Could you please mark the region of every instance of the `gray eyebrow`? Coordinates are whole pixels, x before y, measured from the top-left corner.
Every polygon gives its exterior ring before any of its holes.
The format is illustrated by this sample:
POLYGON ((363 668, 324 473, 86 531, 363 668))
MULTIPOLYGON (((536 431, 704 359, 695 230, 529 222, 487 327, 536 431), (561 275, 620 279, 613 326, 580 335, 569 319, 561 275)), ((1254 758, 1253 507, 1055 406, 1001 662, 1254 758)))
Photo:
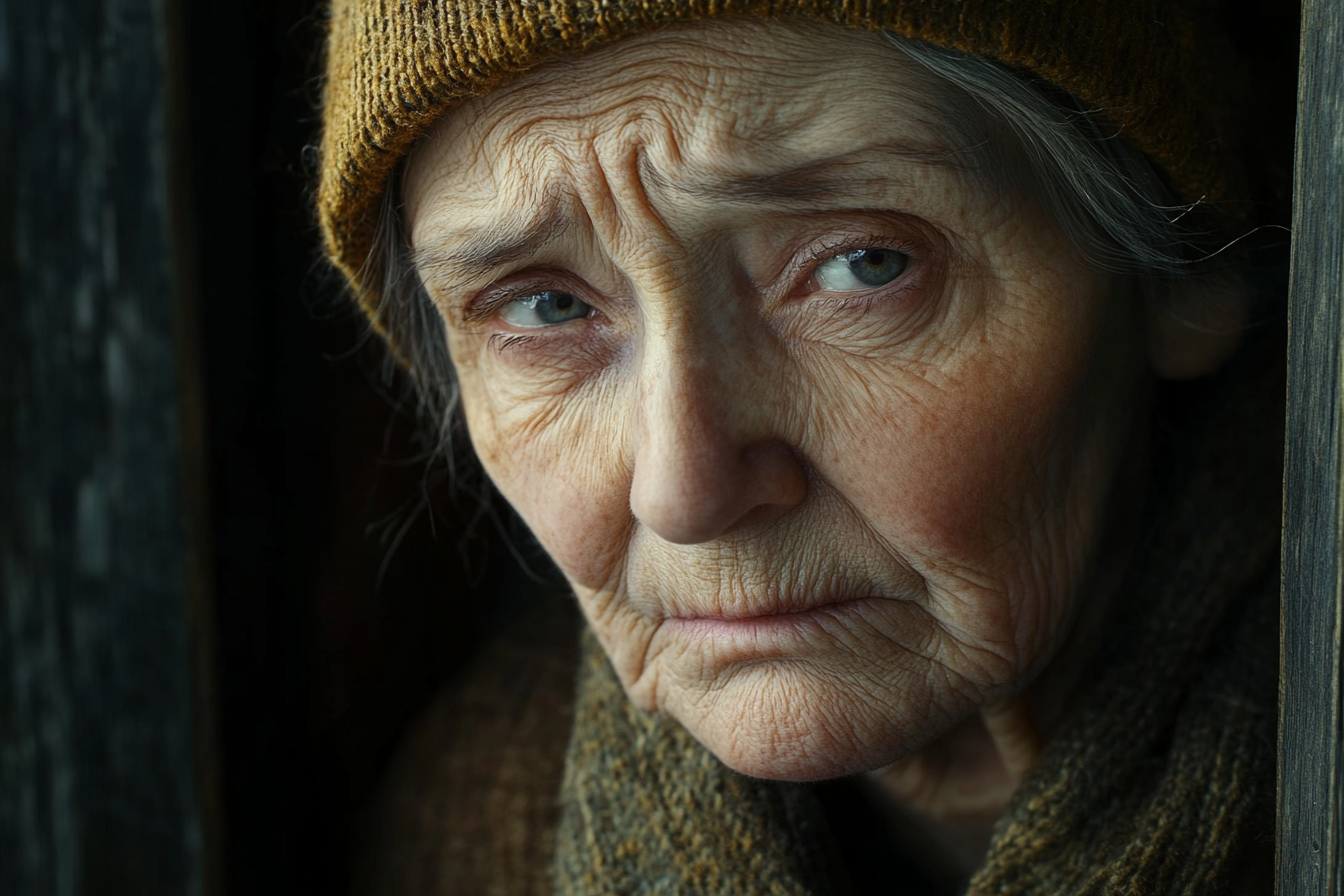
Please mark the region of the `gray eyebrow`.
POLYGON ((410 260, 424 282, 433 281, 445 284, 479 279, 502 267, 536 254, 557 238, 570 222, 553 202, 544 212, 525 225, 521 231, 515 230, 507 221, 494 224, 481 232, 472 234, 448 250, 438 243, 414 249, 410 260))

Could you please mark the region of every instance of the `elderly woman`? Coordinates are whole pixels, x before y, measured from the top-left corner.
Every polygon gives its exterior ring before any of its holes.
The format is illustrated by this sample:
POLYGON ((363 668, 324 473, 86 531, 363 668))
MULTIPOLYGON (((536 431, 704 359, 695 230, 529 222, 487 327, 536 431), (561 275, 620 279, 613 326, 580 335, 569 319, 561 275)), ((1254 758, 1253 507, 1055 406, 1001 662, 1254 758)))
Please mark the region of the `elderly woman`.
MULTIPOLYGON (((1246 223, 1243 143, 1235 126, 1237 65, 1223 38, 1194 6, 1124 2, 636 2, 424 0, 398 4, 338 0, 333 7, 319 205, 329 253, 447 434, 458 403, 479 463, 564 575, 588 627, 558 814, 522 813, 523 841, 553 845, 552 886, 560 893, 1163 893, 1268 892, 1276 548, 1275 381, 1243 350, 1248 292, 1230 265, 1209 260, 1246 223), (798 784, 843 778, 862 796, 798 784)), ((430 892, 539 892, 538 874, 501 863, 492 873, 440 867, 430 892)), ((446 835, 494 855, 466 820, 446 835)), ((489 743, 503 766, 517 744, 489 743)))

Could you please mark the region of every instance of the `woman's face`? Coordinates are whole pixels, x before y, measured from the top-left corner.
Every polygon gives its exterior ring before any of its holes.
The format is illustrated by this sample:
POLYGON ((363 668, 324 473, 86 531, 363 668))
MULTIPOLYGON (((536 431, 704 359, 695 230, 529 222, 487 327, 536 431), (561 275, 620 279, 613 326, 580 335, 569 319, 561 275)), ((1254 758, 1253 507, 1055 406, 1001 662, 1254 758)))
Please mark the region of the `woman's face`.
POLYGON ((634 701, 674 716, 733 769, 762 777, 805 780, 876 768, 913 751, 987 703, 1021 690, 1060 648, 1117 538, 1112 525, 1122 494, 1140 489, 1127 460, 1141 453, 1148 381, 1139 304, 1120 280, 1091 270, 1026 192, 995 183, 992 146, 968 146, 953 125, 969 101, 952 96, 878 36, 828 27, 725 21, 625 41, 575 61, 550 64, 454 111, 415 152, 405 182, 405 211, 418 270, 444 321, 472 441, 486 470, 563 571, 634 701))

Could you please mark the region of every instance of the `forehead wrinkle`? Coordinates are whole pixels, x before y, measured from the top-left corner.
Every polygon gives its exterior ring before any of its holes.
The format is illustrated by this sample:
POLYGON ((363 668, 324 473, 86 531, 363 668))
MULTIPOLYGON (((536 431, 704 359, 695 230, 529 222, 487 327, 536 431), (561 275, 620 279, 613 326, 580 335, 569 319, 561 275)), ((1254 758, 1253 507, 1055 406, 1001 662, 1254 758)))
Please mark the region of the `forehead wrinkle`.
MULTIPOLYGON (((628 275, 660 269, 666 270, 669 262, 674 266, 686 256, 672 227, 657 206, 644 175, 654 168, 647 162, 648 134, 640 129, 633 138, 622 135, 617 146, 603 153, 591 144, 585 174, 573 176, 573 184, 578 188, 576 214, 583 213, 593 236, 604 246, 603 253, 628 275)), ((632 127, 648 123, 643 122, 632 122, 632 127)))
MULTIPOLYGON (((649 159, 646 141, 637 141, 627 157, 627 166, 633 192, 639 207, 669 242, 673 229, 653 200, 653 193, 657 192, 666 182, 661 173, 649 159)), ((672 141, 673 157, 680 157, 673 137, 672 141)))
MULTIPOLYGON (((600 220, 616 225, 616 240, 637 246, 646 242, 647 233, 635 221, 654 224, 666 236, 671 230, 641 182, 640 170, 652 170, 642 163, 649 135, 641 132, 650 122, 645 115, 617 131, 636 131, 632 136, 618 136, 617 152, 603 152, 596 137, 565 144, 549 134, 540 141, 518 142, 530 146, 530 176, 523 179, 528 188, 516 204, 519 214, 491 216, 482 224, 431 231, 424 244, 412 250, 411 261, 423 282, 453 290, 538 254, 578 226, 601 231, 600 220), (542 155, 550 155, 554 167, 538 164, 542 155), (521 226, 517 219, 536 207, 521 226), (539 153, 541 147, 560 152, 539 153), (553 180, 558 173, 564 183, 553 180)), ((477 151, 474 158, 491 171, 508 158, 477 151)), ((671 128, 663 121, 667 146, 673 156, 678 153, 671 128)))
POLYGON ((779 171, 735 174, 710 173, 688 178, 670 178, 642 154, 639 159, 640 178, 657 189, 704 201, 736 201, 744 204, 777 207, 808 203, 825 203, 859 195, 871 195, 879 188, 890 185, 897 175, 885 164, 897 160, 958 173, 979 170, 962 150, 938 148, 904 141, 883 141, 857 150, 808 161, 779 171), (869 174, 874 166, 883 166, 879 174, 869 174))
MULTIPOLYGON (((900 172, 889 164, 894 160, 955 172, 980 172, 988 141, 980 128, 949 115, 946 89, 916 90, 902 98, 916 113, 896 116, 913 126, 909 134, 798 164, 780 171, 752 171, 763 123, 785 151, 800 127, 806 133, 811 117, 803 112, 780 119, 772 114, 747 123, 735 103, 728 103, 712 127, 703 127, 701 120, 715 101, 732 99, 717 94, 723 74, 697 60, 679 67, 708 78, 670 78, 667 70, 645 73, 638 64, 622 66, 635 83, 619 85, 615 96, 603 89, 574 98, 589 109, 570 115, 557 115, 555 104, 525 105, 498 116, 488 114, 480 104, 454 128, 469 162, 494 173, 498 165, 531 169, 532 178, 548 181, 543 156, 565 169, 577 207, 560 216, 553 196, 548 210, 517 230, 507 213, 466 238, 460 249, 451 246, 455 233, 414 254, 423 278, 438 281, 478 278, 542 249, 564 229, 578 225, 583 215, 617 224, 620 243, 630 234, 631 213, 669 234, 672 228, 653 200, 658 195, 678 195, 712 203, 732 202, 750 206, 797 208, 809 203, 825 206, 853 196, 873 196, 878 188, 899 184, 900 172), (705 160, 706 151, 726 141, 741 148, 735 155, 746 163, 741 173, 707 171, 689 159, 705 160), (599 144, 615 150, 615 167, 605 170, 599 144), (513 152, 489 152, 490 146, 511 148, 513 152), (676 86, 669 96, 655 90, 676 86), (590 168, 586 179, 575 168, 590 168)), ((906 85, 933 86, 902 60, 906 85)), ((520 216, 536 204, 515 204, 520 216)), ((733 74, 754 70, 751 66, 740 66, 733 74)))

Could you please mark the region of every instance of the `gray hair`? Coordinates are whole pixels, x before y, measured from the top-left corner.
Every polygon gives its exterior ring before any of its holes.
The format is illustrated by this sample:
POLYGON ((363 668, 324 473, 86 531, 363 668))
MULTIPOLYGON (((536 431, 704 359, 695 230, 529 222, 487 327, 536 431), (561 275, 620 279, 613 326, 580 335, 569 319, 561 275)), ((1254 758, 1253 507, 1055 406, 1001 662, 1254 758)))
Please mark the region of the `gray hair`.
MULTIPOLYGON (((1147 296, 1161 293, 1176 280, 1203 272, 1203 263, 1217 254, 1225 237, 1220 226, 1196 227, 1194 211, 1210 217, 1204 203, 1178 204, 1146 158, 1124 144, 1106 125, 1105 110, 1088 110, 1072 95, 992 61, 889 33, 887 37, 896 48, 951 89, 973 101, 971 113, 950 123, 957 132, 979 135, 979 144, 961 152, 983 160, 990 177, 1004 187, 1029 194, 1095 268, 1137 278, 1147 296), (1004 134, 1006 147, 985 139, 985 134, 1004 134)), ((399 205, 399 175, 393 176, 385 193, 375 239, 361 278, 378 300, 374 326, 389 338, 394 354, 386 362, 385 378, 392 381, 399 362, 409 373, 415 400, 438 454, 449 455, 458 421, 458 390, 439 313, 426 294, 413 264, 399 205)))
POLYGON ((1003 179, 1006 186, 1035 188, 1038 202, 1072 240, 1087 262, 1098 269, 1150 279, 1188 273, 1194 260, 1208 257, 1217 231, 1198 232, 1183 221, 1200 203, 1177 204, 1146 158, 1122 143, 1117 133, 1107 133, 1104 110, 1086 110, 1073 95, 1045 83, 1014 72, 999 63, 887 32, 885 37, 907 57, 962 94, 974 100, 990 126, 1010 129, 1028 170, 1003 179))

